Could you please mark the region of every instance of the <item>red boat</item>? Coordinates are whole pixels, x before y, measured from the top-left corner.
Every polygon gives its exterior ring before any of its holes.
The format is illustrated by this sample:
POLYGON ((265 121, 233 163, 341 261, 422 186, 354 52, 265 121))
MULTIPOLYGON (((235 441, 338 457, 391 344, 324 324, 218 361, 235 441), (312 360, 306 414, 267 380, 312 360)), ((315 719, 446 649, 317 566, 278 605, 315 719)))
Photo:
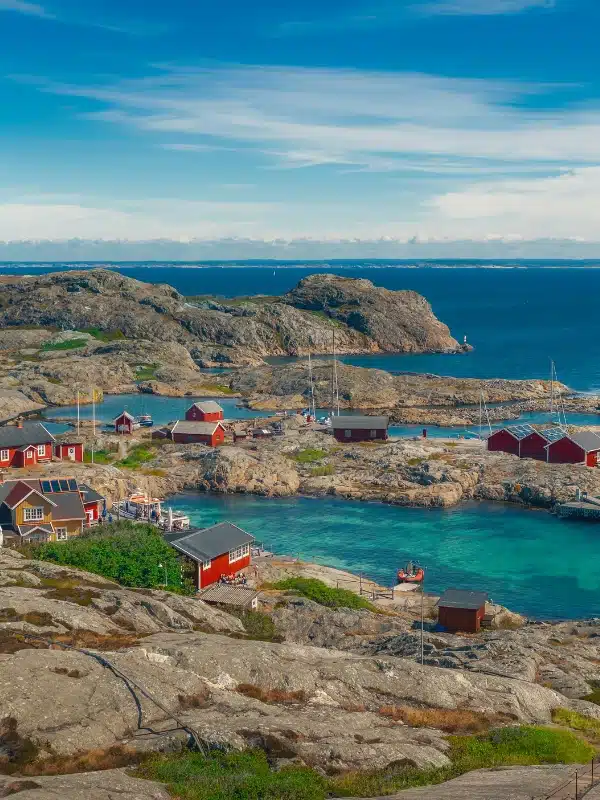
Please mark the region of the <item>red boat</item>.
POLYGON ((416 564, 409 562, 404 569, 399 569, 397 573, 397 580, 399 584, 406 583, 422 583, 424 579, 424 569, 416 564))

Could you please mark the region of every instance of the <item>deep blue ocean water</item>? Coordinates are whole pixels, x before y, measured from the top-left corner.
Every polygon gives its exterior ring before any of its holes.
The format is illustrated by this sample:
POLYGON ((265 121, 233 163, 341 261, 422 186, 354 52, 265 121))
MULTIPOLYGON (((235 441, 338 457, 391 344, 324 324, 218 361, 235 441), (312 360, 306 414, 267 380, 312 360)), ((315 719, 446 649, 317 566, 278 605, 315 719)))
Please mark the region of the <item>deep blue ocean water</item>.
POLYGON ((228 519, 247 530, 275 552, 364 574, 386 585, 392 584, 397 568, 410 559, 419 560, 426 568, 426 590, 434 592, 453 587, 487 591, 493 600, 535 618, 578 618, 600 615, 600 563, 599 548, 600 526, 561 520, 542 511, 527 511, 500 504, 469 504, 446 510, 438 509, 423 510, 328 498, 290 498, 268 499, 247 495, 205 495, 183 494, 172 499, 173 506, 189 514, 194 523, 203 527, 228 519))
MULTIPOLYGON (((407 267, 403 261, 391 266, 376 262, 330 262, 295 265, 276 263, 257 267, 253 261, 243 266, 201 266, 166 264, 110 265, 127 276, 150 282, 169 283, 185 294, 213 294, 225 296, 284 293, 308 274, 324 271, 365 278, 389 289, 411 289, 422 293, 430 302, 436 315, 449 326, 455 337, 460 340, 465 334, 476 350, 468 355, 386 355, 342 357, 349 363, 392 370, 425 372, 462 377, 545 378, 549 376, 551 358, 556 362, 559 378, 577 391, 600 390, 600 316, 597 299, 600 295, 600 269, 592 269, 598 262, 576 262, 576 266, 566 267, 563 262, 526 262, 520 262, 519 268, 477 268, 455 261, 447 263, 450 268, 407 267), (589 269, 579 268, 587 263, 589 269)), ((67 265, 0 265, 0 273, 29 274, 64 269, 67 265)))

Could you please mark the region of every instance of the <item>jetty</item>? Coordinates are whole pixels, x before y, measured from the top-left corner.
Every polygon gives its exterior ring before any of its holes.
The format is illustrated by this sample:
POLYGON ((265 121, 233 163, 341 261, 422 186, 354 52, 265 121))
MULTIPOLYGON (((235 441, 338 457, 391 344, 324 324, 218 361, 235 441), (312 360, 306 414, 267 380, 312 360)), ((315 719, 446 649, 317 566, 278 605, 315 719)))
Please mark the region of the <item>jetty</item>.
POLYGON ((600 497, 592 496, 578 491, 576 500, 558 505, 556 509, 558 516, 565 518, 587 519, 589 520, 600 521, 600 497))

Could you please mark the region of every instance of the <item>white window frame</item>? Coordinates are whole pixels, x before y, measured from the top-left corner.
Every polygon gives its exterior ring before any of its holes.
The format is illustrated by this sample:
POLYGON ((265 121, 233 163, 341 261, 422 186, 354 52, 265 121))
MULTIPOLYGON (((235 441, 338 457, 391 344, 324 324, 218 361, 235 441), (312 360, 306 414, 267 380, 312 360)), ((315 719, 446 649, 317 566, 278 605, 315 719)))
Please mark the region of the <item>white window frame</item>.
POLYGON ((229 565, 244 558, 248 556, 250 552, 249 548, 249 544, 246 544, 229 551, 229 565))
POLYGON ((37 455, 40 456, 45 456, 46 454, 46 445, 44 444, 41 444, 37 445, 37 455))
POLYGON ((24 510, 24 522, 36 522, 43 521, 44 517, 44 507, 25 507, 24 510))
POLYGON ((345 430, 344 433, 344 437, 347 438, 351 438, 352 436, 352 431, 350 430, 345 430))
POLYGON ((8 461, 10 458, 10 450, 8 449, 1 449, 0 452, 0 461, 8 461))
POLYGON ((56 537, 56 541, 68 541, 68 531, 66 527, 55 527, 56 537))
POLYGON ((207 561, 202 562, 202 570, 205 571, 209 569, 210 569, 212 562, 211 560, 207 560, 207 561))

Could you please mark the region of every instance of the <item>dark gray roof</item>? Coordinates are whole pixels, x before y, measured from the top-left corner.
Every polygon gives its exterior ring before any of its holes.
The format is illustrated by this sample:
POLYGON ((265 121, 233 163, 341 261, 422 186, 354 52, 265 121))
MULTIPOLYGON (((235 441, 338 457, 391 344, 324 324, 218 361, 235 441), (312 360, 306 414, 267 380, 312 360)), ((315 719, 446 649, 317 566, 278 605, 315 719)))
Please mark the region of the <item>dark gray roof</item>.
POLYGON ((488 599, 488 594, 484 592, 455 589, 447 589, 438 602, 438 606, 442 607, 475 610, 480 608, 488 599))
POLYGON ((225 584, 214 584, 198 594, 198 597, 205 602, 244 607, 250 605, 259 593, 254 589, 242 586, 232 586, 225 584))
POLYGON ((51 523, 40 523, 36 524, 33 524, 24 524, 17 526, 19 532, 21 536, 26 536, 38 530, 44 532, 48 534, 54 534, 54 529, 51 523))
POLYGON ((84 520, 86 516, 80 496, 78 492, 62 492, 52 494, 52 501, 57 505, 52 511, 52 517, 53 521, 66 520, 84 520))
POLYGON ((172 546, 180 552, 198 561, 208 561, 231 550, 254 541, 253 536, 230 522, 223 522, 208 528, 192 532, 186 531, 175 534, 171 533, 165 536, 172 546))
POLYGON ((600 450, 600 436, 594 432, 585 430, 570 435, 569 438, 578 445, 585 451, 588 452, 600 450))
POLYGON ((346 430, 360 429, 379 430, 388 428, 389 421, 389 417, 385 416, 336 416, 332 418, 332 425, 333 429, 348 429, 346 430))
POLYGON ((86 502, 100 501, 104 501, 105 498, 94 489, 88 485, 83 483, 79 483, 79 489, 83 495, 83 501, 86 502))
POLYGON ((14 425, 6 426, 0 428, 0 447, 18 447, 48 443, 54 441, 54 438, 41 423, 35 422, 20 428, 14 425))

